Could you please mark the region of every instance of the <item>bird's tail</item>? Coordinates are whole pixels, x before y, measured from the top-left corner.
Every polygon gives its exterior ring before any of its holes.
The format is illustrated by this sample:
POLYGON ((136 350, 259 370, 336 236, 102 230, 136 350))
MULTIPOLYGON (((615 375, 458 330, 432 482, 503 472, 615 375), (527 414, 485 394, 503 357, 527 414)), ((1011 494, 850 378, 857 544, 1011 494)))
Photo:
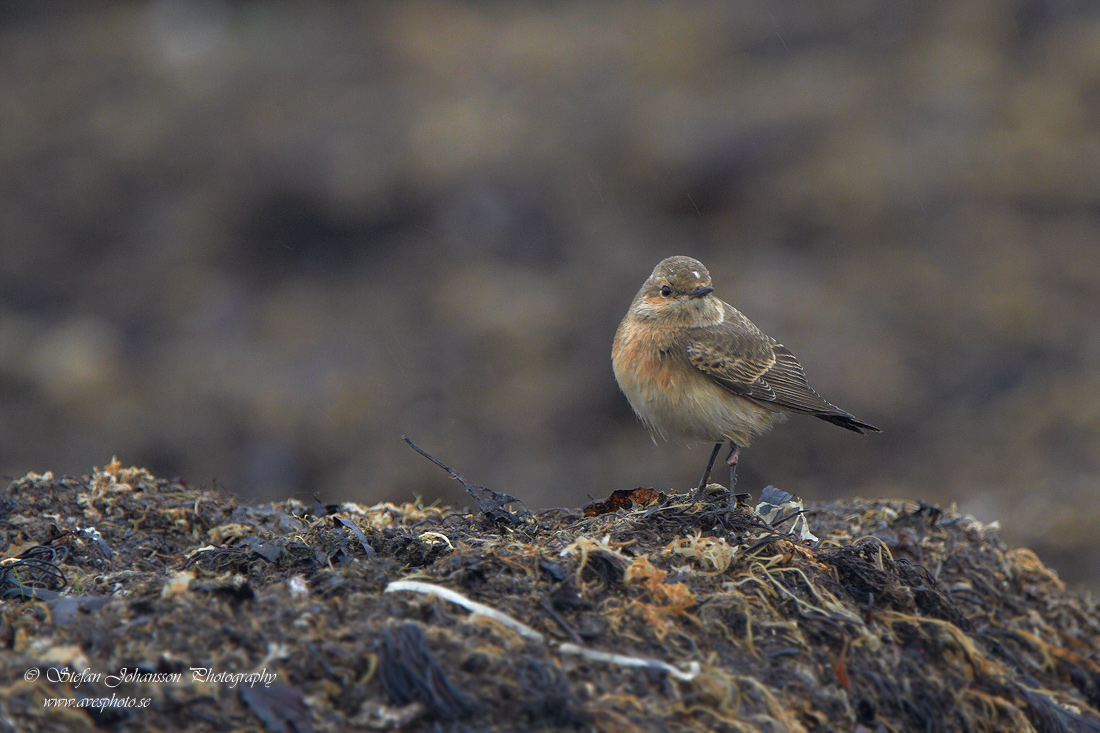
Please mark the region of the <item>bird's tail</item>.
POLYGON ((875 432, 882 432, 879 428, 859 420, 847 413, 839 414, 816 414, 821 419, 849 430, 862 434, 866 431, 875 432))

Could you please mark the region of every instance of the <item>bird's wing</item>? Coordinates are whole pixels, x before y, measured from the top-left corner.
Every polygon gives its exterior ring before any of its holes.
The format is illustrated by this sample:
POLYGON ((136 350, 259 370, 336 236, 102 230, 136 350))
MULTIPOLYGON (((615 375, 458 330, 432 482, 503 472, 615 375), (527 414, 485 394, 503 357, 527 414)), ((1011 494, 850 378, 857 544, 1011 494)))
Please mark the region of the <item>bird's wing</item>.
POLYGON ((720 324, 690 329, 690 339, 686 349, 689 361, 695 367, 735 394, 770 401, 776 396, 767 383, 760 380, 776 364, 776 354, 768 340, 724 322, 720 324))
POLYGON ((691 329, 691 339, 686 349, 690 363, 732 393, 749 398, 765 407, 822 415, 848 415, 819 396, 808 384, 802 366, 788 349, 764 334, 746 318, 730 306, 726 306, 726 320, 718 324, 691 329))

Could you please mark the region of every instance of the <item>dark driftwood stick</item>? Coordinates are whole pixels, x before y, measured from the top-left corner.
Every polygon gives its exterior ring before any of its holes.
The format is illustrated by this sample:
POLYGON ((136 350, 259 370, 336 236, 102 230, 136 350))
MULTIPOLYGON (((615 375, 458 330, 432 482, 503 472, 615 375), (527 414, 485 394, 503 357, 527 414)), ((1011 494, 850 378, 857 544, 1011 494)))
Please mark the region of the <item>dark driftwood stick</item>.
POLYGON ((433 457, 414 443, 406 436, 402 434, 401 439, 417 452, 444 470, 454 479, 460 482, 466 490, 476 501, 481 512, 493 520, 502 520, 515 524, 518 520, 530 517, 530 512, 524 503, 516 497, 468 482, 464 476, 433 457), (517 512, 510 511, 507 506, 514 503, 522 508, 517 512))

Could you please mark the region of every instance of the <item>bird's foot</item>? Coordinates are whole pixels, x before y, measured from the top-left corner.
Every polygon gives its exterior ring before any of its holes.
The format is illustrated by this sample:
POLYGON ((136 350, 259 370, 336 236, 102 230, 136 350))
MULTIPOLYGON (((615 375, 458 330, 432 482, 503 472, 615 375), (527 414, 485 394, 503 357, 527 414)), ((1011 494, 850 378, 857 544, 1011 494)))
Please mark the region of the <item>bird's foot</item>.
POLYGON ((733 495, 736 483, 736 470, 739 460, 740 446, 731 443, 731 449, 725 460, 729 468, 729 488, 731 496, 733 495))

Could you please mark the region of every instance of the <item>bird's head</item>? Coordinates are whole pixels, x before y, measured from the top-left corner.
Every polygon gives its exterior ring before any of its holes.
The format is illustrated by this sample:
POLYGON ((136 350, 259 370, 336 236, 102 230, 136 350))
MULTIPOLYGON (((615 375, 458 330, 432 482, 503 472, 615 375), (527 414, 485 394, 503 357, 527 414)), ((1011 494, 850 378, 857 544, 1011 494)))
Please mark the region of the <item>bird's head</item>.
POLYGON ((632 309, 637 317, 664 323, 685 325, 706 325, 721 319, 721 302, 711 294, 713 290, 710 274, 704 265, 695 259, 684 256, 674 256, 661 261, 643 285, 632 305, 632 309))

